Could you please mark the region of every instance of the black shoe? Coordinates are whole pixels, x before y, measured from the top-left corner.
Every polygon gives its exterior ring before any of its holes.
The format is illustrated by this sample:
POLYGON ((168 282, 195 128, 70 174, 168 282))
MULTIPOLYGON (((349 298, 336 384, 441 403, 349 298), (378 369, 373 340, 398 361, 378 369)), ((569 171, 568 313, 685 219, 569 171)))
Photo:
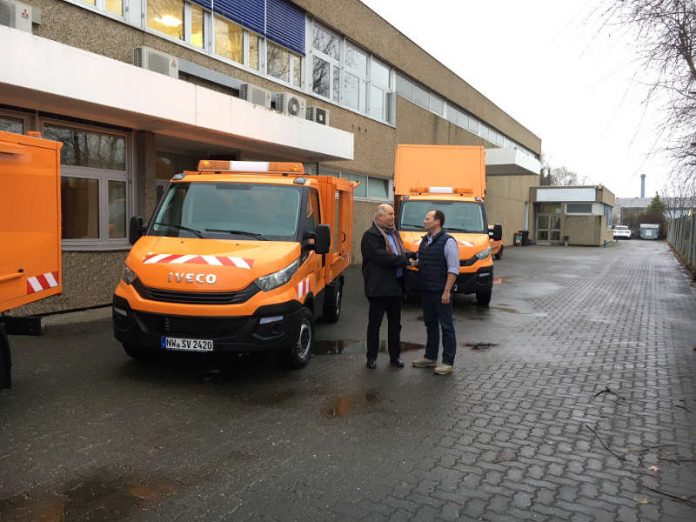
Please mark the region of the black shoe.
POLYGON ((390 366, 397 368, 402 368, 405 366, 404 365, 403 361, 399 358, 395 359, 390 360, 390 366))
POLYGON ((367 368, 370 369, 376 369, 377 365, 376 364, 376 360, 370 359, 368 359, 366 365, 367 368))

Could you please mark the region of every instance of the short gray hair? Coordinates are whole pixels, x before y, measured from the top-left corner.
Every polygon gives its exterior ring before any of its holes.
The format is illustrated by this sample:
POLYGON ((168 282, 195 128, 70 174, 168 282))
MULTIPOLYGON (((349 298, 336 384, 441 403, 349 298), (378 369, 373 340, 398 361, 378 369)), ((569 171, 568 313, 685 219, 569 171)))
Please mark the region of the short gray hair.
POLYGON ((392 205, 385 203, 379 205, 378 206, 375 212, 374 217, 376 218, 386 213, 386 210, 389 209, 393 210, 393 209, 392 205))

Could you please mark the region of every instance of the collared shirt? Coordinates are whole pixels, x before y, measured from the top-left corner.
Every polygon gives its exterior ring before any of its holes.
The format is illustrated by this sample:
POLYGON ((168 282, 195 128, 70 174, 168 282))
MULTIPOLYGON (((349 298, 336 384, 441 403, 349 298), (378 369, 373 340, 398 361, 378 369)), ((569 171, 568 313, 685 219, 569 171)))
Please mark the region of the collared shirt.
MULTIPOLYGON (((447 272, 452 274, 459 275, 459 255, 457 243, 454 238, 450 237, 445 244, 444 249, 444 253, 447 263, 447 272)), ((427 241, 429 246, 432 242, 433 238, 433 234, 427 234, 427 241)))
MULTIPOLYGON (((392 233, 388 232, 386 232, 386 236, 389 241, 390 244, 394 253, 398 253, 399 252, 397 244, 395 238, 394 238, 392 233)), ((398 267, 396 271, 396 277, 399 278, 403 276, 403 269, 402 267, 398 267)))

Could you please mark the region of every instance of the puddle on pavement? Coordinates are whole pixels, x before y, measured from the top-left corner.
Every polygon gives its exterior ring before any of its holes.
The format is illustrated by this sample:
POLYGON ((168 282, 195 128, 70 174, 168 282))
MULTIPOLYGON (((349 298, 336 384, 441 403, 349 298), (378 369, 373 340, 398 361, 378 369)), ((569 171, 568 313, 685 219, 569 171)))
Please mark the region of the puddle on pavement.
POLYGON ((138 508, 147 508, 155 505, 161 500, 173 494, 185 484, 179 482, 162 478, 148 480, 99 478, 95 477, 72 482, 57 490, 52 490, 37 488, 6 499, 0 499, 0 519, 4 522, 34 521, 47 522, 78 521, 84 520, 109 522, 129 519, 131 510, 138 508))
POLYGON ((360 393, 348 395, 342 395, 335 399, 328 408, 324 411, 325 415, 330 418, 343 417, 353 412, 359 411, 376 404, 382 400, 381 394, 375 390, 370 390, 360 393))
POLYGON ((480 342, 478 343, 464 343, 464 346, 469 347, 473 350, 480 351, 485 351, 498 346, 498 344, 494 343, 490 343, 480 342))
MULTIPOLYGON (((321 340, 314 343, 313 354, 318 355, 355 354, 362 354, 366 353, 366 344, 364 340, 321 340)), ((401 352, 406 352, 420 350, 424 350, 425 346, 422 344, 406 342, 401 342, 401 352)), ((388 353, 387 340, 381 340, 379 348, 379 353, 388 353)))

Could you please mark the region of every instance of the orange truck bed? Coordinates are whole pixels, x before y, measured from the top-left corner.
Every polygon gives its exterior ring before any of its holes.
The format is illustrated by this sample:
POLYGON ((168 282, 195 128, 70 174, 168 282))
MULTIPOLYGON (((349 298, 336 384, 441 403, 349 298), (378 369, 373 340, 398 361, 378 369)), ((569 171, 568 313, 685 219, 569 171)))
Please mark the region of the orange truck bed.
POLYGON ((61 275, 60 158, 61 143, 34 137, 0 131, 0 246, 0 313, 62 292, 61 275))

